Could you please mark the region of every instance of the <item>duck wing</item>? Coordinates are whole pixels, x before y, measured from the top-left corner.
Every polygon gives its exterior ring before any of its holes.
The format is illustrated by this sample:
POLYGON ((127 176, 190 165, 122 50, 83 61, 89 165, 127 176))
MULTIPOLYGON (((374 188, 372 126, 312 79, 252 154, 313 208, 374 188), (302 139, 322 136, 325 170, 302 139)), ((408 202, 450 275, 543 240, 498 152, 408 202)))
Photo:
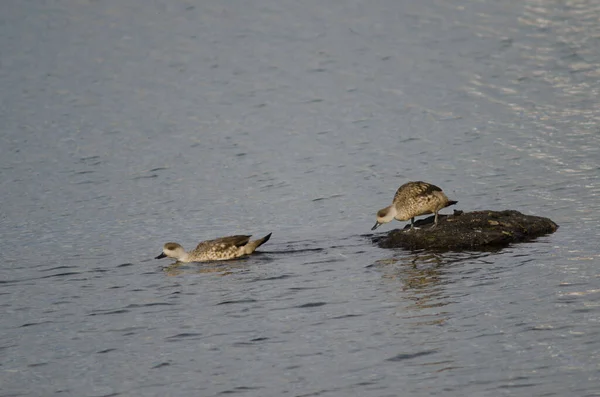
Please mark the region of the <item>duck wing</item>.
POLYGON ((196 248, 196 250, 200 250, 217 246, 220 246, 224 248, 232 246, 239 247, 246 245, 249 241, 251 235, 235 235, 233 236, 228 236, 206 241, 200 242, 196 248))
POLYGON ((419 181, 414 182, 409 182, 399 187, 394 197, 394 201, 407 200, 413 200, 422 197, 431 195, 434 191, 443 191, 438 187, 430 183, 419 181))

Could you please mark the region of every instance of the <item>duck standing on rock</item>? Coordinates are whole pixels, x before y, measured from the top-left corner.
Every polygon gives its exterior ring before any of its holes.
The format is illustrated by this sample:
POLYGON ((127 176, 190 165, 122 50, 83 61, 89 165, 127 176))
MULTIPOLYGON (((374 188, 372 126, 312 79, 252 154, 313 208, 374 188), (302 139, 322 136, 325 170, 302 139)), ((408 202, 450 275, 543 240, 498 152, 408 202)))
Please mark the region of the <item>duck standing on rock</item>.
POLYGON ((371 230, 374 230, 381 225, 396 219, 400 221, 404 221, 411 220, 411 230, 414 230, 414 217, 428 214, 435 213, 434 225, 432 227, 437 225, 439 210, 457 203, 457 201, 449 199, 440 188, 430 183, 418 181, 408 182, 399 187, 390 206, 382 209, 377 212, 377 221, 371 230))

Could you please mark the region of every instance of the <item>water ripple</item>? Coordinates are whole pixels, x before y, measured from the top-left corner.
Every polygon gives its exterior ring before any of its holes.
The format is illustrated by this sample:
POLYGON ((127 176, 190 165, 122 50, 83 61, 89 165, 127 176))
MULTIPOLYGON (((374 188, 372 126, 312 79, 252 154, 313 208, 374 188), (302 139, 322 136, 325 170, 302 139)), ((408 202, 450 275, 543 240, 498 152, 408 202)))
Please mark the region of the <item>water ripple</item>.
POLYGON ((409 360, 415 358, 432 354, 437 353, 436 349, 431 351, 424 351, 413 353, 407 353, 399 354, 391 358, 387 359, 387 361, 394 361, 392 362, 398 361, 409 360))

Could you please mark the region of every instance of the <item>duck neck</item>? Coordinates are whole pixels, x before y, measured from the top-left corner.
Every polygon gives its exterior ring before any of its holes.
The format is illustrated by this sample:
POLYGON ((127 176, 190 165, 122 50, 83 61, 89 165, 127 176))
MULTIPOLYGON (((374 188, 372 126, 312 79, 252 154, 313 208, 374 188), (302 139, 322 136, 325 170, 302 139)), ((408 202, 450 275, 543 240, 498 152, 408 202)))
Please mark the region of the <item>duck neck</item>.
POLYGON ((391 205, 389 208, 389 209, 385 218, 382 219, 387 223, 387 222, 391 222, 396 216, 398 212, 397 211, 395 205, 391 205))
POLYGON ((178 262, 187 263, 191 262, 189 253, 188 253, 184 251, 180 256, 176 258, 178 262))

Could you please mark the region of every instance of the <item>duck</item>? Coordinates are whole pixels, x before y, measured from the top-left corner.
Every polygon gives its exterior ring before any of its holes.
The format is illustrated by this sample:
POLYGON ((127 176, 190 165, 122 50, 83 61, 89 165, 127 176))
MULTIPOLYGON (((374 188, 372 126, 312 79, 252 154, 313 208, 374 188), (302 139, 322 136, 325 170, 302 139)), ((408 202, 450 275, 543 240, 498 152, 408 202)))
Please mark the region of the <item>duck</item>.
POLYGON ((391 205, 382 209, 377 212, 377 221, 371 230, 375 230, 381 225, 396 219, 400 221, 406 221, 410 219, 411 223, 410 230, 414 230, 414 217, 434 213, 435 215, 433 227, 437 226, 438 220, 438 212, 444 208, 456 204, 457 200, 450 200, 439 187, 429 183, 421 181, 411 181, 400 186, 395 194, 391 205))
POLYGON ((267 235, 257 240, 250 240, 251 235, 238 235, 228 236, 200 242, 194 250, 186 252, 182 245, 174 242, 168 242, 164 244, 162 253, 154 259, 161 259, 167 257, 175 259, 179 262, 185 263, 228 260, 237 258, 254 253, 256 249, 265 243, 270 239, 272 232, 267 235))

